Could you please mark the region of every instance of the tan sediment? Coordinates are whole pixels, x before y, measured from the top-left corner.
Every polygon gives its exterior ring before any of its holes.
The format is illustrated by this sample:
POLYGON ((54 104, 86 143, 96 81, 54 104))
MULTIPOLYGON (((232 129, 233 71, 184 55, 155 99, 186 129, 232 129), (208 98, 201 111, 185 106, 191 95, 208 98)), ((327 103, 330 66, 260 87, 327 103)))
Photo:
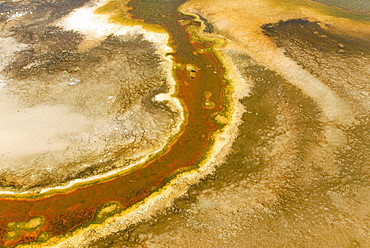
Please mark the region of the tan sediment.
MULTIPOLYGON (((80 229, 67 237, 59 237, 53 238, 45 243, 46 247, 72 247, 78 244, 82 246, 86 245, 92 241, 99 239, 113 232, 123 230, 134 223, 151 218, 153 214, 170 206, 175 198, 184 194, 190 186, 196 183, 205 176, 213 172, 216 167, 224 161, 226 154, 237 134, 237 128, 244 110, 238 100, 248 95, 250 85, 247 84, 241 76, 229 57, 221 51, 217 51, 227 69, 227 78, 232 82, 234 87, 230 93, 230 108, 232 112, 229 123, 225 128, 222 133, 215 134, 215 141, 214 145, 208 153, 208 157, 201 165, 199 169, 179 175, 164 188, 152 195, 143 202, 134 206, 117 216, 108 219, 101 225, 92 225, 84 229, 80 229)), ((278 72, 304 91, 304 93, 315 99, 325 112, 328 121, 336 124, 345 125, 351 124, 353 120, 351 110, 332 92, 316 78, 304 71, 293 61, 285 57, 282 52, 267 38, 260 33, 259 27, 263 24, 270 22, 278 21, 283 15, 266 20, 258 20, 257 15, 253 17, 257 20, 250 20, 254 29, 244 30, 240 27, 230 26, 233 23, 239 23, 235 20, 241 17, 237 15, 233 21, 227 20, 227 18, 231 18, 224 13, 235 13, 229 8, 219 15, 225 14, 224 18, 221 21, 216 14, 209 15, 200 9, 208 11, 213 7, 211 3, 206 8, 187 8, 187 4, 182 10, 190 13, 195 12, 200 13, 213 23, 217 23, 218 30, 236 30, 236 34, 227 32, 219 32, 224 36, 238 42, 225 47, 222 49, 242 49, 247 51, 257 62, 262 64, 274 71, 278 72), (334 108, 330 109, 324 105, 330 104, 335 103, 334 108), (315 86, 312 88, 306 87, 311 83, 315 86), (349 116, 349 120, 344 120, 349 116), (326 101, 324 96, 328 97, 326 101), (246 39, 246 32, 248 35, 246 39)), ((298 12, 293 18, 299 18, 303 16, 298 12)), ((229 5, 235 8, 240 8, 237 6, 229 5)), ((257 9, 257 5, 251 6, 257 9)))
POLYGON ((259 64, 277 73, 283 77, 290 83, 297 87, 307 96, 314 100, 322 112, 321 119, 325 139, 321 144, 321 149, 315 149, 313 153, 318 165, 325 165, 322 169, 334 176, 340 172, 335 169, 326 167, 328 163, 321 163, 321 161, 328 161, 328 155, 323 155, 323 151, 333 155, 337 149, 346 143, 347 139, 344 130, 356 123, 355 113, 349 104, 332 89, 299 65, 293 60, 284 55, 284 50, 276 46, 271 39, 262 33, 261 26, 268 23, 277 23, 282 20, 297 19, 302 18, 330 25, 332 29, 345 34, 350 32, 355 36, 369 35, 369 23, 364 21, 357 21, 347 18, 331 16, 323 13, 324 6, 318 4, 310 6, 304 4, 300 6, 296 1, 286 1, 260 0, 256 1, 228 0, 216 3, 210 0, 191 0, 182 5, 183 10, 190 13, 199 13, 214 24, 217 33, 226 37, 237 44, 241 50, 253 58, 259 64))
MULTIPOLYGON (((271 135, 268 131, 257 133, 266 136, 272 135, 272 142, 258 147, 257 141, 255 147, 267 150, 271 149, 271 154, 263 153, 262 159, 269 159, 270 164, 262 165, 261 172, 245 174, 245 178, 226 181, 222 175, 214 184, 212 179, 207 181, 211 186, 202 191, 201 187, 197 187, 184 199, 193 202, 192 198, 196 197, 195 202, 173 207, 175 213, 166 215, 158 220, 140 225, 127 231, 133 237, 138 237, 137 245, 152 247, 284 247, 301 247, 306 245, 312 247, 326 247, 331 246, 342 247, 367 247, 369 242, 368 228, 368 187, 363 188, 354 182, 339 186, 334 190, 331 185, 320 185, 343 179, 343 174, 351 178, 351 174, 338 173, 345 168, 338 159, 338 151, 341 145, 349 145, 347 128, 352 125, 355 116, 346 98, 341 98, 320 80, 311 76, 306 77, 306 73, 290 59, 284 61, 294 66, 287 66, 274 59, 269 60, 268 55, 279 57, 282 53, 267 39, 263 39, 256 26, 256 35, 248 40, 253 44, 253 37, 263 41, 260 48, 248 47, 238 40, 239 48, 235 43, 224 48, 239 50, 250 55, 264 66, 277 71, 284 79, 294 79, 295 69, 299 68, 298 76, 304 79, 305 84, 298 81, 288 82, 300 88, 304 95, 309 97, 311 106, 320 108, 321 114, 305 116, 293 110, 292 102, 296 99, 287 92, 286 98, 293 97, 291 102, 282 96, 281 111, 284 115, 282 123, 276 123, 284 130, 274 130, 271 135), (305 129, 304 126, 314 120, 317 129, 300 135, 310 134, 321 135, 316 139, 309 137, 302 142, 308 146, 303 161, 296 161, 295 157, 301 148, 296 145, 298 133, 305 129), (266 54, 272 51, 280 54, 268 54, 259 58, 265 44, 274 48, 266 48, 266 54), (330 199, 340 209, 339 213, 330 208, 330 199), (356 196, 356 187, 361 187, 363 196, 356 196), (312 90, 308 87, 311 79, 316 87, 312 90), (333 105, 328 99, 321 99, 327 96, 335 101, 333 105), (139 233, 145 238, 134 236, 139 233), (277 61, 279 65, 270 65, 277 61), (222 186, 216 186, 221 180, 222 186), (318 176, 322 171, 323 177, 318 176), (254 51, 249 54, 249 49, 254 51), (354 204, 356 209, 351 209, 354 204), (347 243, 349 239, 352 243, 347 243)), ((213 24, 237 21, 232 16, 244 9, 239 6, 232 11, 224 6, 219 6, 221 2, 208 1, 206 6, 198 5, 197 13, 208 19, 213 24), (219 12, 226 15, 219 19, 214 16, 219 12), (207 10, 213 8, 214 12, 208 15, 207 10)), ((230 24, 219 33, 243 32, 230 24)), ((121 232, 115 236, 100 240, 100 245, 105 241, 112 241, 126 232, 121 232)), ((253 18, 264 18, 266 14, 253 9, 256 13, 253 18)), ((111 247, 122 247, 123 238, 111 247)), ((248 163, 240 160, 238 166, 246 168, 248 163)), ((248 27, 248 16, 244 11, 241 20, 246 19, 248 27)), ((245 1, 246 6, 252 2, 257 3, 257 1, 245 1)), ((229 35, 227 37, 234 41, 235 36, 229 35)), ((169 198, 163 200, 170 205, 169 198)), ((191 1, 195 4, 203 1, 191 1)), ((353 164, 348 164, 352 171, 353 164)), ((123 230, 129 225, 123 225, 123 230)), ((257 125, 254 130, 259 131, 257 125)), ((271 118, 276 117, 271 113, 271 118)))
MULTIPOLYGON (((54 237, 42 244, 42 247, 75 247, 78 243, 78 246, 84 247, 93 242, 112 233, 123 230, 132 225, 141 221, 150 219, 157 213, 164 210, 172 205, 174 200, 187 192, 190 186, 194 185, 206 176, 214 172, 217 166, 224 162, 229 150, 238 134, 237 131, 238 127, 241 123, 241 118, 244 112, 244 107, 239 101, 249 94, 251 87, 250 82, 246 82, 239 73, 238 69, 234 65, 231 59, 222 49, 234 49, 231 47, 224 47, 221 49, 216 49, 217 55, 226 67, 225 72, 225 76, 232 84, 228 85, 225 93, 228 103, 228 119, 222 116, 223 124, 227 124, 223 129, 213 134, 212 138, 214 142, 208 151, 205 159, 199 164, 199 168, 191 171, 179 174, 164 187, 151 195, 142 202, 138 203, 119 214, 107 219, 101 224, 95 224, 91 225, 86 228, 81 228, 73 232, 61 237, 54 237)), ((19 247, 40 247, 40 245, 30 245, 24 244, 19 247)))
MULTIPOLYGON (((298 87, 308 96, 314 99, 321 108, 328 120, 337 123, 345 125, 353 122, 353 115, 352 111, 346 103, 341 99, 328 87, 319 80, 299 66, 296 62, 285 56, 282 49, 277 48, 270 38, 266 36, 262 33, 261 26, 267 23, 276 23, 281 20, 285 20, 297 18, 307 18, 314 21, 320 20, 324 22, 329 21, 334 22, 335 18, 329 18, 325 15, 320 15, 314 10, 298 7, 294 10, 286 11, 282 4, 281 6, 273 4, 272 1, 244 1, 240 0, 232 1, 225 1, 215 4, 211 1, 203 0, 191 0, 183 5, 183 9, 188 12, 200 13, 216 25, 217 32, 235 42, 245 51, 258 63, 265 66, 273 71, 277 72, 284 77, 290 82, 298 87), (244 11, 233 11, 241 8, 244 11)), ((349 19, 346 23, 351 22, 349 19)))
MULTIPOLYGON (((77 243, 82 246, 87 244, 106 235, 126 228, 130 225, 150 218, 156 212, 164 209, 172 204, 174 198, 178 197, 185 193, 191 185, 196 183, 203 177, 213 172, 214 168, 223 161, 236 135, 237 126, 240 124, 240 118, 244 110, 242 105, 237 101, 248 94, 248 86, 240 76, 237 70, 227 56, 221 52, 218 52, 228 70, 227 75, 228 79, 234 83, 234 88, 231 95, 233 99, 231 103, 232 115, 229 124, 223 131, 223 133, 215 134, 215 144, 209 152, 208 159, 201 165, 200 169, 179 175, 168 185, 157 193, 155 193, 141 204, 136 205, 117 216, 108 219, 101 225, 92 225, 85 229, 81 229, 77 231, 69 238, 53 238, 44 245, 49 247, 75 247, 77 243)), ((260 63, 274 71, 276 71, 302 90, 305 94, 314 99, 325 115, 321 121, 326 124, 324 133, 333 153, 337 146, 345 142, 345 138, 337 125, 341 127, 351 125, 354 121, 352 112, 349 106, 325 85, 311 75, 305 72, 293 61, 285 57, 280 49, 276 48, 269 39, 264 39, 256 28, 252 33, 257 32, 247 39, 244 39, 225 32, 225 36, 239 41, 238 45, 243 47, 245 51, 260 63), (246 49, 244 42, 250 44, 246 49), (309 87, 312 82, 313 88, 309 87)), ((199 11, 211 21, 213 19, 204 12, 199 11)), ((211 23, 217 23, 220 21, 216 17, 211 23)), ((238 46, 228 46, 223 49, 230 49, 238 46)), ((225 29, 232 30, 232 27, 226 25, 225 29)))

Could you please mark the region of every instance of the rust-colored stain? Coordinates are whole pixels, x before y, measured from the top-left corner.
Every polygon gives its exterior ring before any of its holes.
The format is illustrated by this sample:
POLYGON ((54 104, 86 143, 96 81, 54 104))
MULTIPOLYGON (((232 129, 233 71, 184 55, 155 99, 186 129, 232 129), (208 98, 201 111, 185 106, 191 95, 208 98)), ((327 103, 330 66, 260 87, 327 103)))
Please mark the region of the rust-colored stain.
MULTIPOLYGON (((210 116, 216 112, 222 110, 222 86, 221 82, 222 70, 213 53, 197 52, 191 56, 196 56, 196 61, 190 61, 197 65, 199 69, 195 77, 190 77, 187 71, 180 69, 174 70, 174 75, 178 83, 178 97, 183 101, 188 112, 188 119, 183 132, 166 153, 162 155, 142 168, 112 180, 77 189, 71 192, 57 194, 40 199, 0 199, 0 246, 14 246, 19 243, 35 241, 41 232, 47 232, 50 237, 64 234, 93 219, 97 210, 102 204, 112 201, 120 202, 123 208, 128 207, 150 195, 153 190, 163 186, 167 177, 179 169, 191 167, 198 162, 208 145, 211 134, 218 127, 210 121, 210 116), (31 232, 21 231, 19 237, 14 239, 6 239, 5 235, 10 230, 7 226, 9 222, 27 221, 33 216, 44 216, 45 224, 38 230, 31 232), (210 100, 215 104, 215 108, 209 109, 202 107, 205 100, 205 92, 212 92, 210 100)), ((189 64, 189 59, 175 52, 174 63, 189 64)), ((192 48, 194 52, 203 46, 199 43, 194 43, 196 48, 192 48)), ((203 45, 204 48, 209 45, 203 45)), ((189 36, 187 42, 189 44, 189 36)))

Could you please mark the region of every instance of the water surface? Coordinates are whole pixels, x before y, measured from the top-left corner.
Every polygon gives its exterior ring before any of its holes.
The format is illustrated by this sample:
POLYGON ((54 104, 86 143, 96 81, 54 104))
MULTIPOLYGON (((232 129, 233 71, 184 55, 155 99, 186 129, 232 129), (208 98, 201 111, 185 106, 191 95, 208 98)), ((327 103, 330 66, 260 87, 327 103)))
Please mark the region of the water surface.
POLYGON ((316 0, 314 1, 318 2, 332 6, 338 7, 346 10, 355 12, 364 13, 370 13, 370 1, 364 0, 316 0))

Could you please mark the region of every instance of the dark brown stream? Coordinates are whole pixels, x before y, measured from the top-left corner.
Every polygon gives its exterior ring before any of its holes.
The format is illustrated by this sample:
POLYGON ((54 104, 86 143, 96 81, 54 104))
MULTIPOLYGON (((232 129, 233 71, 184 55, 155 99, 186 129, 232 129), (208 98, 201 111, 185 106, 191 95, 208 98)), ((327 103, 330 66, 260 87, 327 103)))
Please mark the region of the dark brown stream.
POLYGON ((181 135, 165 153, 142 168, 127 174, 105 182, 77 189, 70 192, 56 194, 42 198, 32 199, 0 199, 0 246, 13 246, 20 243, 35 241, 42 232, 50 237, 62 235, 82 225, 86 225, 96 222, 95 216, 97 209, 105 203, 113 201, 121 203, 122 210, 142 200, 167 182, 169 177, 177 173, 176 171, 194 167, 201 160, 210 142, 211 135, 218 127, 209 119, 214 113, 222 110, 222 68, 213 53, 196 52, 197 49, 206 47, 211 44, 191 43, 184 26, 179 26, 178 21, 191 18, 178 13, 177 8, 185 0, 173 1, 150 1, 135 0, 129 3, 132 8, 132 14, 137 18, 143 19, 147 22, 162 25, 170 34, 173 40, 171 45, 175 49, 174 58, 175 63, 196 65, 200 69, 194 77, 190 77, 188 72, 182 68, 173 72, 178 84, 178 97, 183 101, 188 112, 188 120, 181 135), (13 222, 27 221, 34 216, 43 216, 46 220, 42 228, 28 232, 22 230, 18 238, 6 239, 5 235, 9 230, 8 223, 13 222), (213 108, 206 108, 202 105, 206 99, 205 92, 212 92, 210 100, 215 104, 213 108))

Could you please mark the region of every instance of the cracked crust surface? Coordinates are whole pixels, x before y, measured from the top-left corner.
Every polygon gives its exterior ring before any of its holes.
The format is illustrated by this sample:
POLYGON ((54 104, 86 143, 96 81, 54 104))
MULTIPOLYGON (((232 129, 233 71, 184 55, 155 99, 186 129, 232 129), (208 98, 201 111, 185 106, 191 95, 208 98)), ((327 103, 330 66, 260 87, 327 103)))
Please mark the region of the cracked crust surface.
MULTIPOLYGON (((158 52, 159 43, 147 40, 141 32, 134 31, 130 34, 112 35, 107 34, 99 38, 95 45, 82 51, 78 47, 87 37, 82 33, 58 27, 54 23, 61 15, 54 16, 45 9, 55 10, 55 3, 32 3, 34 10, 30 11, 26 2, 16 3, 6 2, 2 4, 3 29, 0 46, 2 53, 0 63, 0 95, 2 100, 0 104, 0 137, 0 190, 19 192, 26 190, 37 191, 49 187, 62 185, 72 180, 97 175, 121 168, 142 160, 161 149, 177 128, 180 121, 179 109, 171 108, 166 100, 160 102, 154 99, 157 95, 168 93, 171 86, 167 63, 158 52), (13 16, 8 13, 7 7, 12 10, 13 16)), ((71 1, 64 3, 70 8, 62 11, 64 16, 82 3, 75 6, 71 1)))

